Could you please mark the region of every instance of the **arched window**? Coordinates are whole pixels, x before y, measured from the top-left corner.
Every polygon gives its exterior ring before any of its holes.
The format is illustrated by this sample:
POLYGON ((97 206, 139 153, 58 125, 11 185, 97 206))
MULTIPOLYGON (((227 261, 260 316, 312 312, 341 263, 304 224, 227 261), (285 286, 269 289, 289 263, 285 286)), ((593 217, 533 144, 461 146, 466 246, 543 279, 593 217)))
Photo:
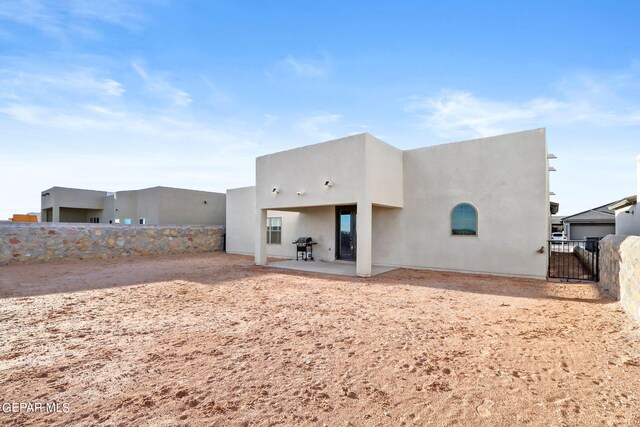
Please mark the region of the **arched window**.
POLYGON ((454 207, 451 213, 451 235, 477 235, 477 211, 471 204, 465 203, 461 203, 454 207))

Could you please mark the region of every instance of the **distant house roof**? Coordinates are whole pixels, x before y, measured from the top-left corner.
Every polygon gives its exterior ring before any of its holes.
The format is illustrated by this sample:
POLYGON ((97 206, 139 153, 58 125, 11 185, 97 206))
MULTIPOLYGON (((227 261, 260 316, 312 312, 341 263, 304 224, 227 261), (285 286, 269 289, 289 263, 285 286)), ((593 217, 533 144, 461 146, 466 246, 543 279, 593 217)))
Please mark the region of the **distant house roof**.
POLYGON ((616 210, 628 207, 636 204, 637 202, 637 195, 633 195, 635 196, 629 196, 622 199, 609 205, 608 208, 610 210, 616 210))
POLYGON ((611 203, 604 205, 581 212, 573 215, 567 216, 562 219, 562 222, 577 223, 604 223, 615 224, 615 214, 608 207, 613 204, 611 203))

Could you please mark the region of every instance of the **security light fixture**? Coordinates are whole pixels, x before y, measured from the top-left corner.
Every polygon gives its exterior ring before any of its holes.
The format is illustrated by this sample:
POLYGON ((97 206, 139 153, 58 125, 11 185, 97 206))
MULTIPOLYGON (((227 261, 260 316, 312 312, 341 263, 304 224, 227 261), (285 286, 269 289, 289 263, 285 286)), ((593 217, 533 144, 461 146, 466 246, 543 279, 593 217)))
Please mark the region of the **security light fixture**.
POLYGON ((276 194, 280 192, 280 188, 278 187, 273 187, 272 189, 272 193, 276 194))
POLYGON ((299 196, 301 196, 305 194, 305 192, 303 191, 298 191, 297 194, 299 196))
POLYGON ((203 204, 207 204, 207 201, 205 200, 204 199, 203 204))
POLYGON ((328 187, 332 187, 333 186, 333 182, 331 180, 327 180, 324 182, 324 186, 328 187))

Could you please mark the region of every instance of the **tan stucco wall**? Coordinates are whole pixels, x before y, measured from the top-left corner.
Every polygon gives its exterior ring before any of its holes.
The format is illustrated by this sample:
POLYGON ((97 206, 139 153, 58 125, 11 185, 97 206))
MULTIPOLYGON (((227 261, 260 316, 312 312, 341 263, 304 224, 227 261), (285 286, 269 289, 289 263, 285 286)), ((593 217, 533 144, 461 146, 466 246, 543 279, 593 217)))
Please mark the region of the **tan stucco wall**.
MULTIPOLYGON (((160 192, 158 187, 134 191, 136 194, 136 204, 137 202, 135 217, 133 220, 135 224, 139 224, 139 219, 144 218, 146 224, 162 224, 160 213, 160 192)), ((117 202, 120 202, 119 198, 117 202)))
POLYGON ((256 186, 257 208, 270 209, 348 204, 355 204, 359 202, 373 202, 387 205, 402 206, 402 194, 396 190, 402 185, 402 151, 395 148, 367 134, 361 134, 260 157, 256 161, 256 186), (325 181, 331 181, 334 185, 330 187, 324 185, 325 181), (278 193, 271 191, 276 187, 280 189, 278 193))
MULTIPOLYGON (((316 208, 308 208, 301 211, 295 227, 292 227, 296 238, 300 236, 307 236, 312 237, 317 244, 313 247, 314 259, 322 261, 331 261, 335 260, 335 207, 331 206, 324 206, 316 208)), ((294 245, 290 244, 290 239, 287 251, 295 257, 295 249, 294 245)))
POLYGON ((99 209, 103 209, 103 200, 107 193, 103 191, 88 190, 60 187, 53 187, 41 192, 42 194, 49 193, 49 195, 41 198, 41 208, 44 209, 52 207, 55 205, 70 208, 99 209))
MULTIPOLYGON (((617 210, 615 211, 616 225, 615 235, 640 235, 640 209, 638 209, 636 205, 617 210)), ((640 197, 640 155, 638 155, 636 159, 636 195, 640 197)))
POLYGON ((119 224, 123 225, 126 218, 130 218, 133 224, 137 224, 138 200, 138 191, 133 190, 131 191, 120 191, 116 193, 114 200, 115 211, 114 211, 115 219, 119 220, 119 224))
POLYGON ((615 213, 616 222, 615 227, 615 235, 633 235, 640 236, 640 210, 638 209, 636 205, 617 210, 615 213))
MULTIPOLYGON (((255 187, 244 187, 227 190, 227 201, 226 205, 227 215, 227 231, 226 252, 253 255, 255 246, 254 235, 256 216, 256 196, 255 187)), ((281 244, 267 244, 267 256, 291 258, 295 256, 295 249, 292 243, 299 236, 298 219, 301 214, 294 212, 268 210, 267 217, 281 217, 283 222, 281 244)))
POLYGON ((226 210, 227 225, 226 246, 226 251, 230 253, 253 254, 255 245, 254 239, 255 217, 256 212, 255 207, 255 187, 242 187, 244 188, 227 189, 226 210))
POLYGON ((271 209, 346 203, 355 203, 360 195, 358 191, 361 185, 352 185, 364 179, 364 166, 365 144, 364 138, 359 135, 343 139, 299 148, 256 158, 256 185, 257 207, 271 209), (323 185, 326 180, 334 181, 334 185, 330 188, 323 185), (271 192, 274 187, 279 188, 279 193, 271 192), (305 192, 299 197, 296 192, 305 192))
POLYGON ((365 182, 369 193, 364 199, 374 204, 399 207, 403 207, 404 192, 397 190, 403 188, 404 175, 403 172, 404 163, 403 158, 403 151, 391 146, 380 140, 368 134, 364 134, 367 140, 365 169, 366 177, 365 182))
MULTIPOLYGON (((172 224, 176 225, 187 224, 224 225, 226 216, 226 194, 209 192, 194 190, 188 190, 163 187, 158 187, 159 199, 159 211, 160 223, 165 224, 172 224), (207 201, 206 205, 203 201, 207 201)), ((139 207, 139 214, 143 213, 139 207)))
POLYGON ((537 277, 543 279, 546 275, 547 255, 535 252, 541 247, 545 247, 548 234, 549 208, 547 177, 546 141, 544 130, 535 130, 476 140, 435 146, 404 152, 404 209, 374 209, 373 262, 378 264, 537 277), (472 204, 478 210, 478 236, 451 236, 450 210, 463 201, 472 204))

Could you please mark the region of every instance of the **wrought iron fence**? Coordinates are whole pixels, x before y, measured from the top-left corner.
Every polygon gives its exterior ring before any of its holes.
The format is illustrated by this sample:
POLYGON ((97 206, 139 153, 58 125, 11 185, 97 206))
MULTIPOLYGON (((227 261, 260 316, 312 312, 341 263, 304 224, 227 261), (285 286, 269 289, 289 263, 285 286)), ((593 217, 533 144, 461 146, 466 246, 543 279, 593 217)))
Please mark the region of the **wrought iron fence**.
POLYGON ((568 280, 575 280, 598 281, 599 271, 598 273, 599 253, 598 242, 600 238, 588 238, 585 240, 548 240, 548 247, 549 260, 547 277, 568 280))

